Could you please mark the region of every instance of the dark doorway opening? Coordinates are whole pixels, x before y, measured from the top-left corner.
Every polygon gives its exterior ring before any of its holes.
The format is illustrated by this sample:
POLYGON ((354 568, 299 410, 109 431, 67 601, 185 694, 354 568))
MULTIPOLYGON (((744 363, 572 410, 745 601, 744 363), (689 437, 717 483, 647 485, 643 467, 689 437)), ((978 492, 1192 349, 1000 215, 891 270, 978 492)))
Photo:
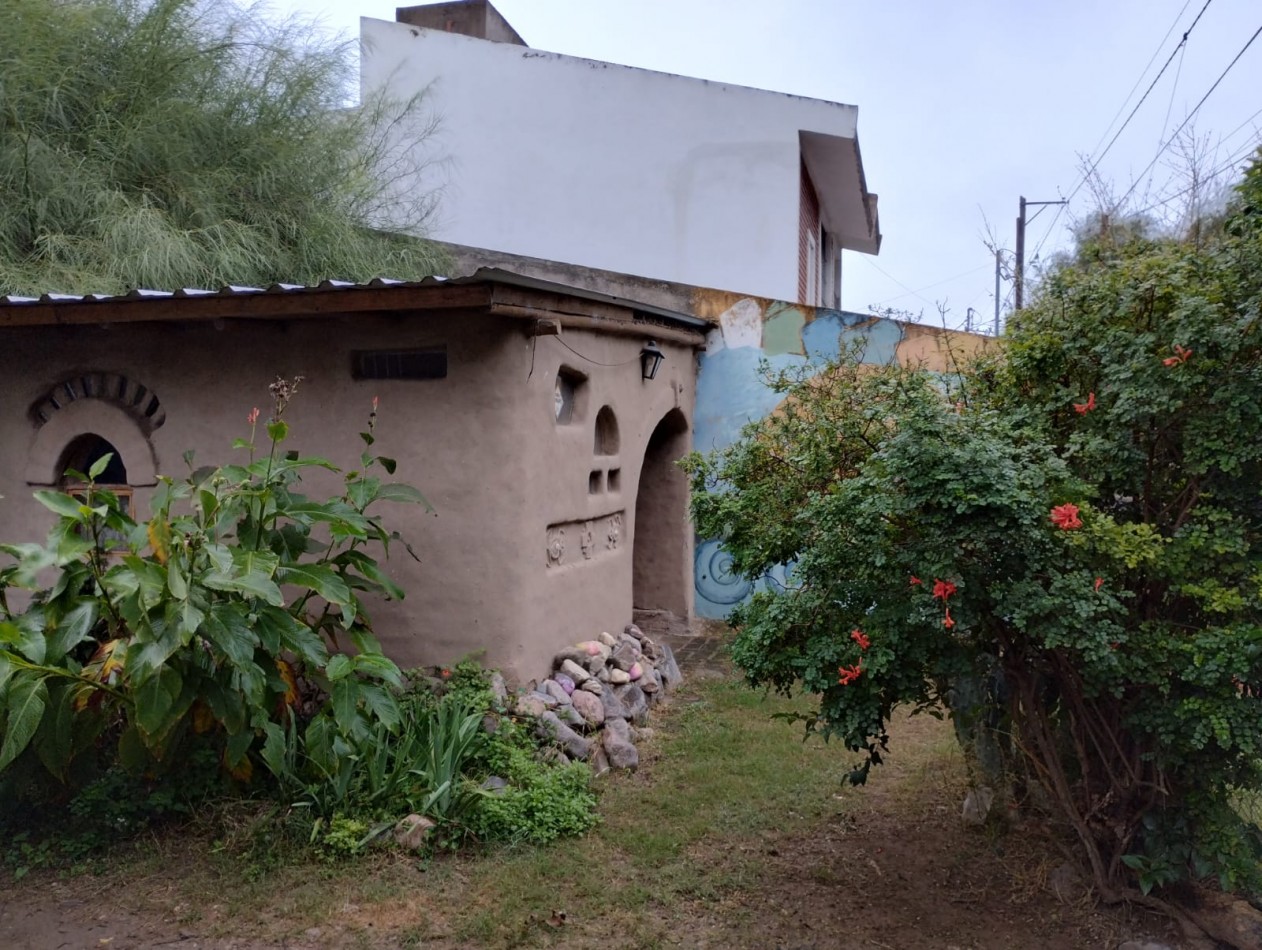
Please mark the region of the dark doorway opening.
POLYGON ((676 408, 662 418, 650 436, 640 474, 635 504, 633 543, 633 604, 636 624, 648 634, 687 633, 688 595, 691 580, 691 564, 689 556, 688 485, 686 475, 676 464, 688 450, 688 425, 683 413, 676 408))

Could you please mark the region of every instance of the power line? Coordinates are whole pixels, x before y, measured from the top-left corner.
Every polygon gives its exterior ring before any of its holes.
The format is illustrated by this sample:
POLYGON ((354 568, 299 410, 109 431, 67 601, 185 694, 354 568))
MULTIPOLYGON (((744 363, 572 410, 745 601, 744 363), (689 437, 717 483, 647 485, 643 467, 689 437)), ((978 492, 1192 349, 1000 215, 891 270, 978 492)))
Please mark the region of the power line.
MULTIPOLYGON (((1141 215, 1157 208, 1162 207, 1206 184, 1234 167, 1237 162, 1241 161, 1250 153, 1262 147, 1262 141, 1256 140, 1250 142, 1242 149, 1212 170, 1196 183, 1185 188, 1163 199, 1136 211, 1135 215, 1141 215)), ((1254 115, 1262 114, 1261 110, 1254 115)))
MULTIPOLYGON (((1054 231, 1056 225, 1065 209, 1086 183, 1140 108, 1177 54, 1185 49, 1189 38, 1210 4, 1213 0, 1206 0, 1187 30, 1184 31, 1180 40, 1139 100, 1100 154, 1093 159, 1089 156, 1090 167, 1083 173, 1065 201, 1058 209, 1043 237, 1035 248, 1032 259, 1037 259, 1043 246, 1054 231)), ((1118 113, 1122 111, 1148 70, 1190 3, 1191 0, 1187 0, 1154 53, 1148 64, 1131 90, 1118 113)), ((1106 127, 1105 135, 1109 134, 1106 127)), ((1172 89, 1172 103, 1174 93, 1172 89)), ((1182 62, 1180 59, 1180 72, 1182 62)))
POLYGON ((925 291, 973 274, 984 269, 988 269, 992 266, 988 263, 924 286, 915 291, 909 290, 903 294, 879 300, 874 303, 879 304, 886 304, 901 299, 906 296, 914 295, 919 296, 921 291, 925 291))
POLYGON ((863 255, 860 259, 866 262, 875 269, 907 291, 907 295, 915 296, 930 306, 936 306, 933 302, 920 295, 919 291, 914 290, 883 269, 872 260, 870 255, 863 255))
POLYGON ((1172 22, 1170 26, 1128 93, 1090 153, 1089 156, 1095 153, 1108 135, 1114 124, 1122 113, 1147 74, 1152 65, 1156 60, 1162 48, 1191 3, 1191 0, 1185 0, 1183 6, 1172 22))
POLYGON ((1150 162, 1137 177, 1118 203, 1120 205, 1132 194, 1139 183, 1152 168, 1191 120, 1209 97, 1262 32, 1261 25, 1244 45, 1176 130, 1160 149, 1150 162))
POLYGON ((1076 187, 1066 200, 1070 201, 1091 176, 1140 108, 1178 53, 1185 48, 1189 37, 1192 32, 1212 1, 1207 0, 1190 26, 1183 34, 1179 43, 1167 59, 1158 73, 1105 148, 1093 162, 1076 187))

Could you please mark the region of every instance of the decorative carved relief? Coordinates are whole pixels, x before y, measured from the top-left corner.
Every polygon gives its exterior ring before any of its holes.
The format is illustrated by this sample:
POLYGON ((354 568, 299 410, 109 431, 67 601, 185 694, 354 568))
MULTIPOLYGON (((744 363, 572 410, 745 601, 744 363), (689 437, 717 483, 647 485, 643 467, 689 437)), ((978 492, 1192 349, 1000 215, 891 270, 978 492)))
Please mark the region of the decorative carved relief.
POLYGON ((563 526, 550 526, 547 533, 547 561, 548 567, 558 566, 562 564, 565 553, 565 531, 563 526))
POLYGON ((546 544, 547 564, 549 568, 567 567, 601 558, 617 550, 622 537, 624 513, 619 511, 593 519, 556 523, 547 527, 546 544), (567 532, 578 539, 578 546, 582 556, 581 560, 571 549, 567 560, 566 541, 567 532))

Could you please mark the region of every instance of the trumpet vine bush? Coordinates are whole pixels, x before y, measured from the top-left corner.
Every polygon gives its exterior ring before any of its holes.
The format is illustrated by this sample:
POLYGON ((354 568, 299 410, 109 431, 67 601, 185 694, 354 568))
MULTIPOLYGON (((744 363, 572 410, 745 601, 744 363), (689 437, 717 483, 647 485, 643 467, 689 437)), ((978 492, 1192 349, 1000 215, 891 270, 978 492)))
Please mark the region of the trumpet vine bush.
POLYGON ((690 459, 696 524, 701 535, 723 538, 736 570, 753 579, 788 564, 788 587, 763 590, 736 610, 735 658, 753 684, 815 694, 819 705, 804 717, 808 731, 837 738, 861 757, 853 778, 861 781, 885 753, 890 715, 900 705, 950 708, 981 758, 1009 770, 1005 796, 1056 815, 1076 839, 1105 899, 1138 898, 1172 881, 1209 878, 1228 889, 1257 890, 1262 831, 1236 811, 1240 799, 1262 787, 1262 211, 1262 164, 1255 160, 1227 214, 1193 241, 1093 234, 1051 271, 1003 339, 949 375, 845 361, 770 380, 784 398, 780 408, 721 454, 690 459))

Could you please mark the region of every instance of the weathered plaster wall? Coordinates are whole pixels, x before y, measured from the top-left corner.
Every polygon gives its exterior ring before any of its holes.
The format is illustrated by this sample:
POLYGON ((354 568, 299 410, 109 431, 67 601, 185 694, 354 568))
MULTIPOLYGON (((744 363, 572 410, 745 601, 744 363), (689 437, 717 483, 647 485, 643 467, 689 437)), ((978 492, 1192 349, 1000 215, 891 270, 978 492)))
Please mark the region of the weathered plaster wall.
MULTIPOLYGON (((844 348, 860 344, 863 361, 874 364, 920 364, 945 372, 953 365, 950 353, 965 354, 983 345, 986 338, 968 334, 950 334, 928 327, 863 314, 700 290, 693 301, 693 311, 719 323, 709 335, 698 373, 694 444, 702 452, 725 448, 738 439, 743 425, 770 415, 781 398, 764 384, 759 368, 764 361, 774 370, 836 358, 844 348)), ((698 617, 722 618, 760 585, 784 583, 782 568, 754 584, 730 572, 730 559, 715 539, 698 539, 695 551, 695 607, 698 617)))
MULTIPOLYGON (((231 441, 248 433, 246 415, 253 406, 268 407, 267 385, 278 375, 307 377, 285 416, 292 425, 292 447, 355 466, 372 397, 380 397, 377 451, 399 460, 398 478, 420 487, 438 511, 434 516, 401 505, 388 519, 415 545, 419 565, 398 548, 385 566, 409 596, 402 602, 377 604, 371 613, 386 649, 403 665, 449 662, 484 647, 488 663, 530 673, 545 665, 558 644, 621 628, 632 616, 632 556, 639 471, 652 428, 678 406, 691 420, 695 365, 691 348, 661 343, 667 358, 656 381, 640 380, 639 339, 565 330, 562 337, 529 338, 522 322, 467 312, 405 317, 352 317, 289 322, 229 322, 219 330, 207 325, 154 324, 6 330, 0 365, 0 484, 0 538, 9 541, 41 539, 51 519, 29 496, 35 483, 55 483, 59 452, 74 436, 93 431, 121 449, 143 517, 155 474, 182 475, 184 450, 195 449, 198 465, 232 460, 231 441), (92 371, 122 374, 158 398, 166 421, 149 434, 127 413, 99 399, 79 399, 38 427, 29 410, 47 388, 72 374, 92 371), (350 374, 351 350, 447 345, 448 377, 424 381, 354 381, 350 374), (606 515, 622 518, 618 541, 585 559, 575 536, 576 558, 554 569, 547 555, 548 525, 595 522, 609 542, 606 515), (570 425, 558 426, 553 411, 555 375, 563 363, 587 374, 585 407, 570 425), (594 459, 594 419, 601 404, 613 406, 622 435, 617 457, 594 459), (620 467, 619 490, 589 493, 589 473, 620 467), (603 365, 582 361, 561 342, 603 365)), ((311 494, 335 488, 315 481, 311 494)), ((690 535, 681 512, 676 531, 690 535)))
POLYGON ((855 136, 856 107, 637 69, 363 17, 361 75, 365 95, 384 88, 404 99, 423 91, 438 127, 426 144, 430 164, 419 179, 410 179, 400 187, 441 190, 441 202, 429 236, 439 240, 666 280, 794 299, 798 283, 800 129, 850 139, 855 136))

